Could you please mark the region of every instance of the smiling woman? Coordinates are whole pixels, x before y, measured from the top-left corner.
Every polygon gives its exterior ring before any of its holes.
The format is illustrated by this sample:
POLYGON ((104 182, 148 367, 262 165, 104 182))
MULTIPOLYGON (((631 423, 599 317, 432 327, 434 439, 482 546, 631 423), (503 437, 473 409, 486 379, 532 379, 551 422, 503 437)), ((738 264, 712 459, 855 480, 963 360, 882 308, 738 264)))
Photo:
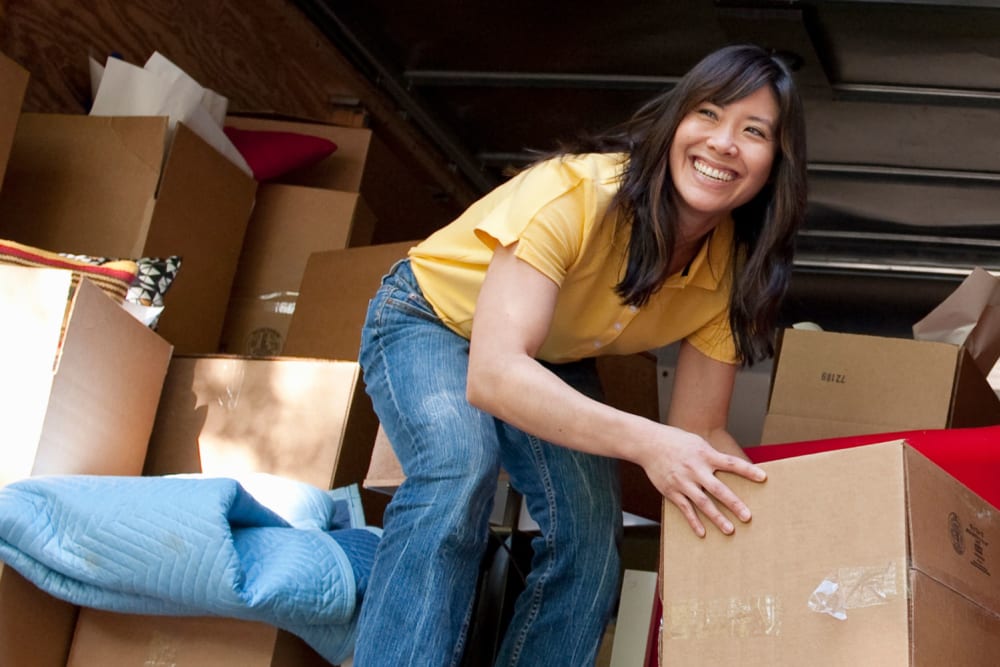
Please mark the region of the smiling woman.
POLYGON ((497 665, 592 665, 618 589, 621 512, 617 460, 639 464, 657 489, 681 511, 696 534, 705 535, 704 519, 726 534, 735 530, 718 505, 747 522, 751 511, 714 473, 722 470, 762 482, 764 471, 752 464, 725 428, 736 369, 772 354, 776 314, 791 271, 792 238, 805 212, 805 138, 800 105, 788 68, 768 52, 755 46, 732 46, 709 55, 668 92, 643 106, 626 124, 540 160, 469 207, 461 216, 416 246, 388 273, 370 304, 359 357, 373 405, 406 475, 384 515, 384 532, 362 610, 355 665, 456 665, 460 660, 499 469, 506 470, 540 530, 530 571, 497 657, 497 665), (603 402, 594 357, 654 349, 681 340, 667 425, 615 409, 603 402))

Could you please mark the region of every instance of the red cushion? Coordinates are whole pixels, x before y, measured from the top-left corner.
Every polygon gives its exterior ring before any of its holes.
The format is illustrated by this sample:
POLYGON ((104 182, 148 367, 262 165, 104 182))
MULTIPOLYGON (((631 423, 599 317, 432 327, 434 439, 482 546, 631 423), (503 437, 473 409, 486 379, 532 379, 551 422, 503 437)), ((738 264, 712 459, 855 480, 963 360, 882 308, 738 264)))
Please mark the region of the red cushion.
POLYGON ((307 134, 279 131, 249 130, 226 126, 222 129, 250 166, 256 180, 265 181, 277 178, 290 171, 309 166, 325 158, 337 150, 337 144, 327 139, 307 134))
POLYGON ((995 507, 1000 508, 1000 425, 974 428, 903 431, 744 448, 750 459, 757 463, 826 451, 842 449, 901 439, 905 440, 913 447, 995 507))

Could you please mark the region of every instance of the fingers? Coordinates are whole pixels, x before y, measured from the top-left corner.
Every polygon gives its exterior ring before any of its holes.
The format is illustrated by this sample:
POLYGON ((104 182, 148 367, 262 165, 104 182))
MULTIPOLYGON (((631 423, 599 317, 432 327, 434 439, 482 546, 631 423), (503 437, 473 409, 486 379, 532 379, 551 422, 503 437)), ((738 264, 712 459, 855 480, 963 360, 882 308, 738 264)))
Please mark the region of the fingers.
MULTIPOLYGON (((681 511, 693 531, 700 537, 705 537, 705 528, 698 516, 699 512, 723 533, 729 535, 734 533, 735 527, 727 515, 719 509, 719 504, 727 509, 744 524, 753 518, 750 509, 728 486, 715 476, 713 469, 693 478, 682 488, 667 496, 681 511)), ((754 481, 762 481, 767 478, 764 470, 743 460, 733 457, 722 455, 724 460, 718 462, 715 468, 735 473, 754 481)))

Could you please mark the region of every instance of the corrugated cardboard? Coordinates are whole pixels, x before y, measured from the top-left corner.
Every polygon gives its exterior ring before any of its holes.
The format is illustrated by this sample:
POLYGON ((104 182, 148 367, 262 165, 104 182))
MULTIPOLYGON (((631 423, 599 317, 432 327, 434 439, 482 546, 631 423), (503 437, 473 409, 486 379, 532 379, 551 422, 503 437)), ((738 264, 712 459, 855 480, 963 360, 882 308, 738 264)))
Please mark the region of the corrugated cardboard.
POLYGON ((369 244, 375 225, 375 219, 362 197, 357 193, 289 185, 266 183, 258 187, 257 202, 248 226, 229 302, 219 352, 257 356, 273 356, 281 354, 307 262, 311 253, 369 244))
POLYGON ((997 578, 1000 519, 996 510, 902 440, 764 463, 769 479, 761 485, 724 473, 719 475, 749 505, 755 516, 750 524, 738 524, 733 537, 710 528, 705 539, 696 537, 676 508, 666 503, 662 523, 662 594, 664 605, 661 662, 664 666, 739 665, 744 667, 873 665, 894 666, 960 664, 967 667, 994 665, 1000 650, 1000 582, 997 578))
POLYGON ((82 279, 72 302, 60 353, 59 343, 72 273, 64 270, 0 266, 0 353, 4 370, 0 377, 0 418, 4 431, 4 455, 0 464, 0 485, 37 474, 138 474, 141 470, 171 352, 171 345, 130 315, 90 281, 82 279))
POLYGON ((218 348, 225 312, 257 183, 181 124, 167 146, 167 118, 117 117, 24 113, 20 119, 0 200, 0 236, 53 251, 128 258, 181 255, 184 263, 166 298, 166 306, 159 323, 158 332, 182 352, 215 352, 218 348))
POLYGON ((328 663, 297 637, 262 623, 215 617, 171 617, 117 614, 84 607, 80 612, 72 647, 66 667, 221 667, 328 667, 328 663))
POLYGON ((374 296, 382 278, 396 261, 405 257, 409 248, 418 242, 410 241, 314 253, 308 260, 301 284, 296 309, 290 324, 284 348, 284 355, 336 359, 357 359, 363 325, 369 300, 374 296))
POLYGON ((3 184, 6 168, 30 74, 23 68, 0 52, 0 188, 3 184))
POLYGON ((263 472, 301 481, 326 489, 361 482, 367 465, 367 454, 358 459, 357 451, 369 451, 377 426, 362 385, 357 362, 294 358, 254 359, 227 355, 177 356, 171 362, 150 443, 144 471, 147 475, 199 472, 221 474, 263 472))
POLYGON ((965 348, 956 344, 842 333, 788 329, 783 334, 775 366, 768 411, 765 417, 762 442, 768 444, 872 433, 920 429, 971 427, 1000 423, 1000 401, 965 348))
POLYGON ((14 667, 23 665, 33 667, 64 667, 69 653, 78 612, 78 607, 53 597, 41 590, 14 570, 0 562, 0 665, 14 667))
MULTIPOLYGON (((140 474, 171 350, 169 343, 134 319, 89 280, 81 281, 67 315, 67 299, 71 282, 70 271, 0 265, 0 366, 0 421, 3 425, 3 456, 0 460, 0 485, 40 474, 102 474, 133 475, 140 474), (64 336, 59 354, 59 335, 64 336)), ((74 605, 55 599, 0 563, 0 665, 29 665, 40 667, 64 666, 78 610, 74 605)))

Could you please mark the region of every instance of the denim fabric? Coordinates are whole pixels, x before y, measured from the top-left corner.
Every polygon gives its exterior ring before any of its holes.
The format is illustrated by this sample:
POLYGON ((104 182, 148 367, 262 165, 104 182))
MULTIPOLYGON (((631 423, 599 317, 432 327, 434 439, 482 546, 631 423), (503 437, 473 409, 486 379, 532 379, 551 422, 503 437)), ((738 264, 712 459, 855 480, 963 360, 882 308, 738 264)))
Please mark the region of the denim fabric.
MULTIPOLYGON (((619 587, 619 544, 622 528, 617 462, 547 443, 518 430, 469 405, 465 397, 469 342, 443 325, 423 297, 405 259, 392 268, 370 303, 359 355, 367 390, 407 477, 384 513, 384 530, 363 604, 354 663, 356 667, 457 665, 461 661, 481 559, 487 544, 489 517, 501 465, 509 473, 513 486, 525 497, 531 516, 540 526, 526 588, 518 598, 496 665, 581 667, 593 663, 619 587)), ((566 381, 591 396, 601 396, 593 361, 549 366, 566 381)))

